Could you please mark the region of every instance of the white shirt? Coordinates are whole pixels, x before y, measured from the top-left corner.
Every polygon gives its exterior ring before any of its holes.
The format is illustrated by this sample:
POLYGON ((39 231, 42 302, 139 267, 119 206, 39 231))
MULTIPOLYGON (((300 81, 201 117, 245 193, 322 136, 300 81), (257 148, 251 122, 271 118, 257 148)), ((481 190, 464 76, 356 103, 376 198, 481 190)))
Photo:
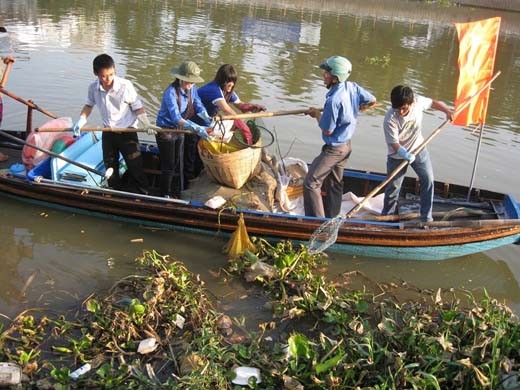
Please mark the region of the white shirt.
POLYGON ((134 111, 144 107, 132 83, 128 80, 115 76, 112 88, 108 91, 104 90, 99 80, 94 81, 89 85, 88 94, 86 101, 86 105, 91 106, 97 105, 100 111, 104 126, 109 127, 116 128, 137 127, 137 116, 134 111))
POLYGON ((421 96, 416 96, 413 103, 410 106, 409 112, 406 116, 402 116, 391 107, 388 110, 384 119, 384 132, 385 138, 388 148, 388 155, 393 158, 402 159, 393 149, 392 144, 399 144, 411 152, 421 144, 424 140, 421 131, 423 116, 423 112, 430 108, 432 104, 432 99, 421 96))

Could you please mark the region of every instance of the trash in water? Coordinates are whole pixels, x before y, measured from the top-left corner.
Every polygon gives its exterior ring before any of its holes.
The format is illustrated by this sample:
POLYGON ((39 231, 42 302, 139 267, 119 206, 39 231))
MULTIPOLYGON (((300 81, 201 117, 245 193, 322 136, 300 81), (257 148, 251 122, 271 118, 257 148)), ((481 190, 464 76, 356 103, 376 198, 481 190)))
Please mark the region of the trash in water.
POLYGON ((248 385, 249 378, 254 377, 256 378, 256 384, 261 383, 260 371, 258 368, 241 366, 234 369, 236 376, 232 381, 232 383, 240 385, 248 385))
POLYGON ((19 385, 21 382, 21 376, 22 372, 21 367, 16 364, 12 363, 4 362, 0 362, 0 386, 4 386, 19 385))
POLYGON ((142 354, 146 354, 151 352, 155 350, 157 346, 156 343, 156 339, 154 338, 149 338, 142 340, 139 344, 137 352, 142 354))
POLYGON ((91 367, 92 366, 88 363, 85 364, 74 371, 70 374, 70 378, 74 380, 78 379, 81 375, 83 375, 89 371, 90 371, 91 367))

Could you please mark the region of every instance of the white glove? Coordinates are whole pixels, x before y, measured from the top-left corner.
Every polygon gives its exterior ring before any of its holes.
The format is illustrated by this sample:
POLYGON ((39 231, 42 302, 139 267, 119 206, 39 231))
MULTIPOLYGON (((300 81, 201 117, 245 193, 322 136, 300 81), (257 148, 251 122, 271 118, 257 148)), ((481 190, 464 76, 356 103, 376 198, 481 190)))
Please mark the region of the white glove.
POLYGON ((75 138, 80 136, 80 130, 87 122, 87 120, 85 116, 84 115, 80 115, 80 116, 76 122, 74 124, 72 128, 73 133, 73 137, 75 138))
POLYGON ((148 135, 156 135, 158 130, 161 128, 157 126, 152 124, 151 124, 146 113, 142 113, 137 116, 138 120, 142 123, 144 129, 148 135))

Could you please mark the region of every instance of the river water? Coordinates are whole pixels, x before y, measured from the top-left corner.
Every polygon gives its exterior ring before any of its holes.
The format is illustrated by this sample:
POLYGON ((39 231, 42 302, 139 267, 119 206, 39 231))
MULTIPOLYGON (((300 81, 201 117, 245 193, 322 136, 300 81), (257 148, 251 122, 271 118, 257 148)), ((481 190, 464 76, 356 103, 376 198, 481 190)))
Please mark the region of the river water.
MULTIPOLYGON (((520 14, 400 1, 208 1, 158 1, 146 0, 73 2, 62 1, 20 1, 0 0, 0 26, 5 26, 9 33, 0 35, 0 54, 17 58, 5 88, 58 115, 76 117, 84 103, 89 82, 93 79, 91 64, 95 55, 106 52, 115 57, 117 73, 133 81, 153 118, 157 114, 163 89, 172 81, 169 70, 188 58, 198 63, 206 80, 211 80, 220 63, 235 63, 240 73, 237 91, 242 100, 264 104, 270 111, 291 110, 323 105, 325 92, 317 64, 335 53, 349 58, 353 65, 352 79, 372 92, 382 105, 361 115, 353 142, 354 150, 349 167, 384 172, 386 151, 381 126, 392 86, 407 82, 416 92, 453 104, 456 89, 458 44, 454 24, 499 15, 502 21, 495 69, 503 72, 493 85, 475 186, 520 195, 519 176, 513 172, 520 166, 520 57, 520 14)), ((242 286, 223 283, 213 272, 226 265, 226 258, 221 252, 225 239, 158 230, 63 212, 0 197, 0 265, 0 312, 10 316, 27 307, 69 308, 91 292, 109 288, 117 279, 136 271, 132 260, 145 249, 155 249, 184 261, 193 272, 200 273, 214 295, 231 304, 248 294, 242 286)), ((331 255, 329 271, 332 278, 346 271, 359 270, 375 283, 403 281, 421 288, 466 288, 476 291, 485 288, 491 295, 509 303, 515 310, 520 311, 520 247, 510 246, 502 249, 440 262, 400 261, 331 255)), ((478 137, 471 128, 449 126, 429 146, 437 179, 469 184, 478 137)), ((301 115, 265 119, 266 124, 277 132, 281 154, 310 160, 320 151, 321 139, 315 120, 301 115)), ((3 129, 25 129, 25 107, 5 97, 3 129)), ((427 134, 443 122, 442 116, 432 112, 425 117, 423 133, 427 134)), ((242 300, 241 310, 249 316, 258 311, 255 301, 242 300)), ((35 113, 34 126, 42 125, 47 118, 35 113)), ((88 124, 100 124, 96 109, 88 124)))

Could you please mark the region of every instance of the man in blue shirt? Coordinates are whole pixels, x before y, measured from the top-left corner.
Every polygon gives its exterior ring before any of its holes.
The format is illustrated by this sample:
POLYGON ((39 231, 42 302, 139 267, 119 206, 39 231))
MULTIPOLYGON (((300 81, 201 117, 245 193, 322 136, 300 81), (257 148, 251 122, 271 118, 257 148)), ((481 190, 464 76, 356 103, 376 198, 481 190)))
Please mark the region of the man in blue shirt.
POLYGON ((318 108, 309 108, 306 114, 316 119, 322 132, 322 138, 324 142, 320 155, 315 158, 311 165, 304 181, 304 201, 305 215, 309 216, 333 218, 340 213, 343 190, 343 174, 344 166, 351 152, 351 139, 355 131, 359 111, 373 106, 376 102, 376 98, 370 93, 355 83, 346 81, 352 70, 351 62, 342 56, 332 56, 318 66, 323 70, 323 81, 328 90, 322 114, 318 108), (322 188, 326 191, 325 200, 322 199, 322 188))

